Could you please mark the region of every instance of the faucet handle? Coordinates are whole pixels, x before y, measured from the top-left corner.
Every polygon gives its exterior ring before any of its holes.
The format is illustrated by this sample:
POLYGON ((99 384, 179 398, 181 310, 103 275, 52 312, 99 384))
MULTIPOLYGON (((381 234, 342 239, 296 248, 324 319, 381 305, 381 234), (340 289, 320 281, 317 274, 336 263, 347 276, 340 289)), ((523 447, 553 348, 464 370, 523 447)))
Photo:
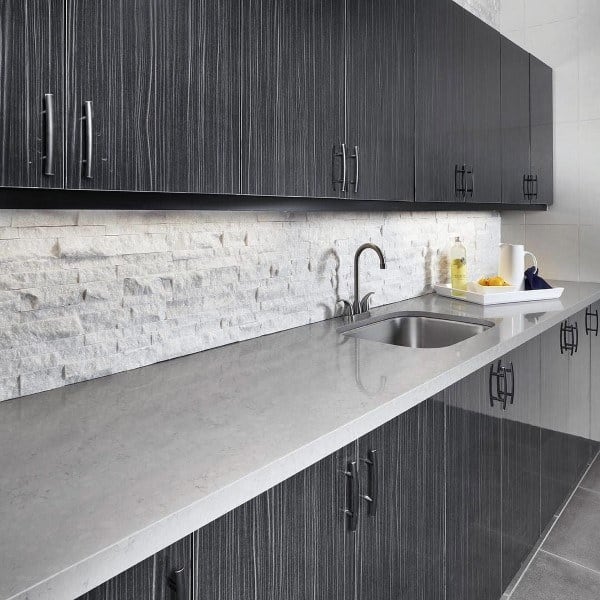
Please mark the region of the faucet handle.
POLYGON ((342 315, 351 319, 353 319, 354 315, 354 311, 352 303, 351 303, 347 300, 340 300, 339 299, 338 304, 342 304, 344 305, 344 309, 342 315))
POLYGON ((371 298, 374 294, 374 292, 368 292, 370 293, 366 294, 360 302, 360 312, 362 313, 367 312, 370 310, 371 304, 371 298))

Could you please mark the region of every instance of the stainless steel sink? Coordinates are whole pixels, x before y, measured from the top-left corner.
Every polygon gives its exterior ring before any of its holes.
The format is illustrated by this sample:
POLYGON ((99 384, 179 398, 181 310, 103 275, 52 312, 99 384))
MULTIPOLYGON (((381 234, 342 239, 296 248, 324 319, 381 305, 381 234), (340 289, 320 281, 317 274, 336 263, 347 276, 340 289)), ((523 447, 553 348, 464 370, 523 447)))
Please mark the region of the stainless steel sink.
POLYGON ((472 337, 483 333, 494 326, 493 322, 483 320, 422 312, 402 312, 371 318, 361 322, 347 325, 337 330, 345 335, 394 345, 415 348, 438 348, 451 346, 472 337))

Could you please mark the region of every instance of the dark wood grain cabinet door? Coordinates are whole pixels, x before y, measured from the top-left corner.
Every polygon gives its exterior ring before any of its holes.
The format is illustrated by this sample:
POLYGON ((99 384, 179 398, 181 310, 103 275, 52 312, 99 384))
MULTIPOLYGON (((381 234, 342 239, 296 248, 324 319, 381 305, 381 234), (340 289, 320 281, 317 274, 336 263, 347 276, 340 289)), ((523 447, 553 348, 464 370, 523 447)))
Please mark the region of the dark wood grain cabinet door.
POLYGON ((467 169, 465 175, 465 198, 467 202, 484 203, 501 203, 501 128, 500 85, 501 81, 500 52, 501 36, 497 31, 470 13, 465 11, 464 83, 465 87, 464 99, 465 105, 465 161, 467 169))
POLYGON ((531 174, 532 180, 531 199, 532 203, 553 204, 554 191, 553 184, 553 76, 552 69, 534 56, 530 56, 530 79, 531 113, 530 119, 531 129, 531 174))
POLYGON ((415 108, 416 120, 415 193, 417 202, 451 202, 464 201, 464 196, 458 191, 461 187, 461 175, 456 172, 465 162, 464 68, 465 10, 450 0, 419 0, 415 6, 416 40, 416 104, 415 108))
POLYGON ((446 591, 448 600, 483 600, 500 597, 503 591, 501 566, 502 546, 502 454, 501 450, 502 416, 499 409, 490 407, 486 369, 481 369, 445 390, 444 397, 447 408, 446 425, 446 591))
POLYGON ((541 458, 540 435, 540 380, 541 370, 540 341, 539 337, 521 346, 502 358, 502 365, 513 368, 513 375, 508 377, 507 387, 515 393, 509 400, 505 412, 498 403, 494 407, 502 417, 502 500, 500 508, 502 515, 502 585, 506 588, 537 541, 541 532, 540 515, 540 462, 541 458))
POLYGON ((194 589, 193 598, 205 600, 246 600, 253 598, 264 600, 304 600, 308 598, 325 598, 333 600, 347 600, 354 597, 354 568, 356 533, 349 530, 346 514, 348 485, 345 473, 349 464, 357 460, 354 443, 289 479, 201 529, 194 536, 194 589))
POLYGON ((67 187, 78 189, 127 190, 153 190, 156 186, 156 147, 162 136, 155 123, 156 107, 154 68, 156 35, 154 29, 156 22, 154 4, 143 0, 124 2, 113 0, 98 2, 94 0, 67 0, 67 85, 68 89, 67 136, 67 187))
POLYGON ((141 562, 82 596, 77 600, 180 600, 175 583, 175 571, 183 570, 182 581, 189 600, 191 600, 191 567, 192 537, 188 536, 158 553, 141 562))
POLYGON ((242 2, 242 24, 239 32, 241 43, 240 86, 242 135, 241 140, 241 164, 242 190, 244 194, 272 196, 339 197, 341 185, 333 185, 333 179, 340 179, 342 174, 342 159, 331 155, 340 152, 344 137, 345 106, 344 101, 344 30, 345 0, 262 0, 258 2, 242 2))
POLYGON ((541 365, 542 371, 541 387, 542 393, 542 522, 548 522, 562 504, 582 473, 589 460, 591 447, 589 442, 590 424, 590 339, 585 332, 585 314, 579 313, 541 335, 542 359, 541 365), (577 351, 564 348, 565 340, 570 341, 571 329, 565 334, 561 328, 573 326, 577 324, 579 339, 579 347, 577 351))
POLYGON ((527 52, 503 36, 501 46, 501 131, 502 149, 501 166, 502 188, 502 202, 512 204, 531 203, 531 198, 528 187, 529 183, 524 180, 530 173, 530 111, 529 56, 527 52))
POLYGON ((64 0, 4 0, 0 4, 0 119, 0 187, 25 187, 62 188, 64 180, 63 175, 64 71, 64 0))
POLYGON ((414 0, 350 0, 347 4, 347 129, 349 180, 348 199, 413 201, 414 195, 414 0))
POLYGON ((444 404, 440 395, 424 402, 359 440, 362 494, 373 501, 363 500, 359 527, 360 537, 357 578, 357 597, 393 600, 421 598, 431 600, 444 598, 444 404))

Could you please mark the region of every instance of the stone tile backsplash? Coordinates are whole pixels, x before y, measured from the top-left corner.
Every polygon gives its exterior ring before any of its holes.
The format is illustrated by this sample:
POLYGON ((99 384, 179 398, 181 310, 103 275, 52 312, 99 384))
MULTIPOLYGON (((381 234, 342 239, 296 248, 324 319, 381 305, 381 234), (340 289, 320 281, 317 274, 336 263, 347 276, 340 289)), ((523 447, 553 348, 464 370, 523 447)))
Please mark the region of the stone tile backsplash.
POLYGON ((380 272, 375 253, 364 253, 362 274, 363 290, 375 290, 374 304, 384 304, 428 292, 432 281, 446 278, 448 249, 455 234, 465 236, 473 275, 495 270, 496 248, 500 240, 500 216, 490 213, 415 213, 411 214, 202 212, 0 211, 0 399, 8 399, 154 363, 205 349, 329 318, 335 313, 337 301, 352 295, 352 265, 354 253, 359 244, 369 240, 384 248, 389 268, 380 272))

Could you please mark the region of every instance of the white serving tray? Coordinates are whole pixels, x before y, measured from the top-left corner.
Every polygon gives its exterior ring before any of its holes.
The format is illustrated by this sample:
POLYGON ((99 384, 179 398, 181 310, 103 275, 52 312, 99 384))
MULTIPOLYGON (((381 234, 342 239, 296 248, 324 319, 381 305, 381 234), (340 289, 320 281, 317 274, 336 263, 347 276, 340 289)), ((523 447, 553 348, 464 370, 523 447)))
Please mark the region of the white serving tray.
POLYGON ((454 299, 486 306, 486 305, 503 304, 519 302, 558 299, 562 294, 565 288, 555 288, 540 290, 518 291, 482 294, 476 292, 456 290, 452 288, 450 284, 435 284, 434 289, 437 294, 454 299))

